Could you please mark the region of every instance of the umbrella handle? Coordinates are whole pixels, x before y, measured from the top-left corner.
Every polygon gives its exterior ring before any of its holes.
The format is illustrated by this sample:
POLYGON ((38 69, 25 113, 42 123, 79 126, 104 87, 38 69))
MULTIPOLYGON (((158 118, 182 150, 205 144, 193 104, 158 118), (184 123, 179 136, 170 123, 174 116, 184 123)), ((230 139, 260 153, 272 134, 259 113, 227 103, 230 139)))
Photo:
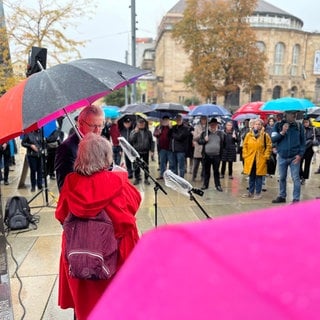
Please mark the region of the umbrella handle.
POLYGON ((80 141, 83 138, 79 130, 75 124, 72 120, 69 115, 65 109, 64 107, 63 110, 64 111, 67 118, 73 128, 74 128, 75 132, 77 135, 80 141))

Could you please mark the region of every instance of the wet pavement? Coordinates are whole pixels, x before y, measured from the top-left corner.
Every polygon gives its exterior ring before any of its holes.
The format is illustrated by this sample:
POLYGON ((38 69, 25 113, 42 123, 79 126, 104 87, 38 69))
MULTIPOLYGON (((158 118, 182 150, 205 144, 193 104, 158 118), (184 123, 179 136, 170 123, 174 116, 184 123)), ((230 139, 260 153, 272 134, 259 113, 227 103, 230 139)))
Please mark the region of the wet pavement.
MULTIPOLYGON (((41 192, 30 204, 33 214, 40 218, 36 229, 25 232, 10 232, 7 238, 12 248, 12 254, 18 265, 17 271, 18 277, 15 273, 16 266, 8 247, 9 270, 11 279, 12 300, 15 319, 21 319, 24 314, 24 319, 53 319, 57 320, 72 319, 73 315, 73 310, 62 310, 57 306, 58 272, 60 249, 61 226, 54 218, 54 209, 58 196, 56 181, 48 179, 48 203, 45 191, 41 192)), ((195 195, 196 201, 165 186, 163 180, 158 181, 168 194, 164 194, 160 189, 155 192, 155 183, 146 186, 143 182, 136 187, 142 192, 143 201, 137 215, 137 223, 141 234, 155 227, 155 211, 157 211, 157 225, 193 222, 207 219, 201 208, 213 218, 221 216, 240 213, 268 207, 276 207, 271 202, 277 195, 278 189, 277 174, 273 178, 267 177, 265 187, 267 191, 262 193, 262 199, 256 200, 240 197, 245 193, 248 182, 242 173, 242 162, 235 162, 233 178, 229 180, 228 176, 221 180, 223 192, 216 191, 211 178, 209 188, 202 197, 195 195), (197 205, 197 201, 201 207, 197 205)), ((17 185, 21 174, 24 156, 24 148, 20 148, 16 159, 16 163, 9 175, 10 186, 1 185, 2 201, 3 209, 8 197, 15 195, 20 195, 25 197, 29 200, 35 196, 30 190, 29 174, 26 179, 26 188, 18 189, 17 185)), ((319 166, 320 154, 312 166, 310 179, 302 186, 301 201, 312 199, 320 195, 320 175, 312 174, 319 166)), ((287 203, 283 204, 290 210, 290 202, 292 198, 292 184, 289 177, 287 203)), ((151 176, 155 178, 159 175, 156 162, 150 162, 151 176)), ((196 188, 200 188, 202 184, 200 178, 191 184, 196 188)), ((188 171, 184 178, 191 182, 191 175, 188 171)))

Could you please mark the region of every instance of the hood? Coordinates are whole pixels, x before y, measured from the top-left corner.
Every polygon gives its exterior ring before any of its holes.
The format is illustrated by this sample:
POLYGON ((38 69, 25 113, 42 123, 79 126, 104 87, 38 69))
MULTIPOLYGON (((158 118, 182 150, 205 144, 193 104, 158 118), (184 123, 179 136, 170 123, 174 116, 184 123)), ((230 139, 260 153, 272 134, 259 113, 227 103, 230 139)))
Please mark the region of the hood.
POLYGON ((128 174, 125 172, 120 172, 102 171, 89 176, 83 176, 74 172, 69 174, 66 179, 64 186, 69 191, 68 200, 69 208, 71 212, 86 216, 91 216, 95 214, 112 202, 115 197, 121 192, 124 177, 121 176, 128 174))

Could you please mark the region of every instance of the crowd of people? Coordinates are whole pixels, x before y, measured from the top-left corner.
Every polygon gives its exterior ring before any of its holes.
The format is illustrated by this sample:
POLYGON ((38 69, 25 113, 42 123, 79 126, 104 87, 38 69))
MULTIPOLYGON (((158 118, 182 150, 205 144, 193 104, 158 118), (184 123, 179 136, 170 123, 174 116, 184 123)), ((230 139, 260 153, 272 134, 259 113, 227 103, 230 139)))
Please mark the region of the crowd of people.
MULTIPOLYGON (((237 161, 241 161, 243 166, 243 174, 248 177, 248 189, 241 196, 255 200, 261 199, 265 177, 269 174, 267 162, 271 155, 275 155, 278 168, 279 193, 272 203, 283 203, 287 201, 287 176, 289 167, 293 185, 292 203, 300 202, 301 185, 309 178, 314 149, 320 143, 320 131, 312 126, 310 119, 296 120, 297 112, 286 112, 280 117, 269 117, 266 123, 260 118, 246 119, 240 124, 230 119, 202 116, 197 119, 189 119, 180 114, 175 115, 173 120, 165 114, 153 130, 146 116, 126 115, 118 119, 106 120, 103 110, 99 107, 92 105, 83 109, 77 118, 76 129, 62 142, 61 137, 56 147, 54 165, 47 174, 56 179, 60 195, 55 217, 62 225, 70 212, 82 218, 95 216, 103 209, 109 214, 113 224, 119 248, 118 269, 122 265, 139 239, 135 218, 141 202, 141 195, 136 187, 143 179, 146 186, 150 185, 149 178, 149 161, 153 159, 157 160, 159 175, 156 180, 163 180, 165 170, 169 169, 183 179, 190 172, 192 181, 202 180, 201 190, 209 190, 211 179, 216 191, 223 192, 221 179, 234 179, 233 165, 237 161), (124 137, 137 152, 145 166, 138 165, 127 156, 119 143, 118 137, 124 137), (125 165, 126 170, 114 170, 119 166, 125 165)), ((68 263, 65 256, 65 238, 62 233, 62 241, 59 278, 59 305, 63 308, 74 308, 76 319, 85 319, 112 279, 95 281, 73 278, 68 271, 68 263)), ((40 129, 25 135, 21 145, 27 148, 27 157, 30 168, 31 190, 42 189, 43 171, 39 169, 41 165, 42 140, 40 129)))

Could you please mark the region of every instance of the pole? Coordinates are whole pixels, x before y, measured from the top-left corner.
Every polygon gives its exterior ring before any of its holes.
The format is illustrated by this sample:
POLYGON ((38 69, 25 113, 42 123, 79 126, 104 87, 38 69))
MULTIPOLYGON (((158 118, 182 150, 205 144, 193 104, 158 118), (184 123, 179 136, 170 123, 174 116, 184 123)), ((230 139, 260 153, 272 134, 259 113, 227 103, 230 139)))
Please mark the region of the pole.
MULTIPOLYGON (((6 245, 7 244, 6 239, 4 224, 4 217, 3 213, 1 187, 0 189, 0 294, 0 319, 6 319, 11 320, 14 318, 11 297, 10 282, 10 278, 8 268, 8 263, 6 245)), ((0 60, 2 65, 6 66, 6 76, 10 76, 12 72, 10 57, 10 52, 6 29, 3 2, 4 1, 0 0, 0 27, 3 29, 1 38, 5 40, 0 47, 0 60)), ((4 84, 2 81, 5 79, 1 79, 2 84, 4 84)))
MULTIPOLYGON (((132 66, 136 66, 136 13, 135 0, 131 0, 131 38, 132 58, 132 66)), ((132 85, 132 96, 131 103, 135 103, 136 101, 136 85, 134 82, 132 85)))
MULTIPOLYGON (((125 89, 125 105, 129 104, 128 103, 128 87, 126 84, 125 89)), ((128 64, 128 50, 126 50, 125 53, 125 63, 128 64)))

